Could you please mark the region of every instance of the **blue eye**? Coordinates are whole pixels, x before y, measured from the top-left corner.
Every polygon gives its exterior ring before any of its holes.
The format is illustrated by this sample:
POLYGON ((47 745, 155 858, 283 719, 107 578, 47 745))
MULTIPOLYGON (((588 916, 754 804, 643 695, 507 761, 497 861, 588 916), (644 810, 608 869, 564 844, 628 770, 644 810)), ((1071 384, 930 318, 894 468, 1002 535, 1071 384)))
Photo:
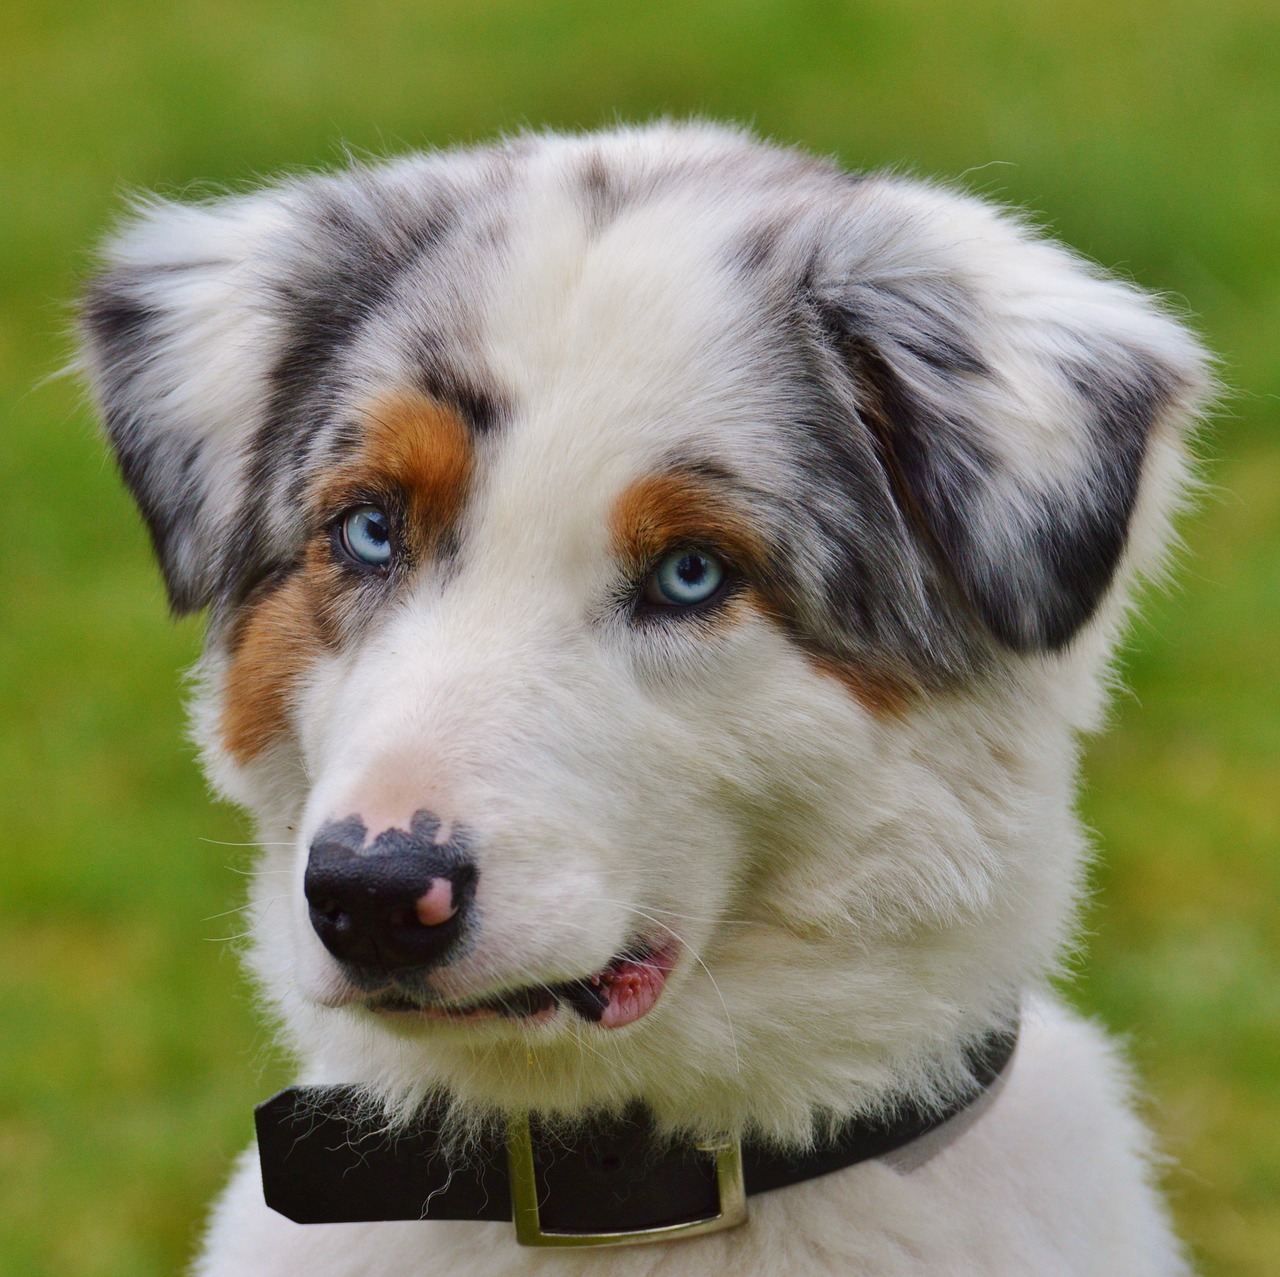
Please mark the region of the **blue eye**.
POLYGON ((727 574, 724 564, 712 554, 696 550, 681 550, 670 554, 663 559, 645 582, 644 596, 649 602, 670 607, 690 607, 708 601, 719 592, 725 581, 727 574))
POLYGON ((343 517, 340 527, 342 545, 347 554, 358 562, 373 567, 382 567, 389 563, 392 553, 389 518, 383 510, 371 505, 366 505, 352 509, 343 517))

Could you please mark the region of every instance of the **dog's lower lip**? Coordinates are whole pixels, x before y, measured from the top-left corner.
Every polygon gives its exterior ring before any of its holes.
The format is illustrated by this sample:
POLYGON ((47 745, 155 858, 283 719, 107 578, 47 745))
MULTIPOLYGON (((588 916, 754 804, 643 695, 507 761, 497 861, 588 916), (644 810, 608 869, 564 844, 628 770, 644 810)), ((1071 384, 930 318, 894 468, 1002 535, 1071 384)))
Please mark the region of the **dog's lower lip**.
POLYGON ((400 994, 385 992, 366 1002, 366 1008, 384 1016, 471 1023, 502 1018, 534 1023, 550 1019, 561 1004, 567 1007, 583 1019, 609 1029, 625 1027, 646 1015, 656 1004, 679 955, 679 945, 671 940, 659 946, 637 945, 612 959, 601 971, 589 977, 548 986, 529 986, 474 1003, 420 1003, 400 994))

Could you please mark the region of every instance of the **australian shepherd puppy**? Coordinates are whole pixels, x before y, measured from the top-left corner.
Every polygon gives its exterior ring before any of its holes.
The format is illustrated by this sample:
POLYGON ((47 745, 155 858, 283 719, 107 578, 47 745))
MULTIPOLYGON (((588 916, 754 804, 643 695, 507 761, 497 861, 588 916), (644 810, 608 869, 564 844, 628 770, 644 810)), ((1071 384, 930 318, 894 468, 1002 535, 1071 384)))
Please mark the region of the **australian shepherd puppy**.
POLYGON ((720 126, 667 124, 573 137, 549 135, 356 167, 198 204, 145 203, 112 242, 83 306, 84 363, 123 474, 146 519, 175 610, 209 612, 193 718, 214 785, 255 817, 263 849, 252 892, 251 966, 308 1083, 353 1083, 394 1122, 435 1102, 460 1171, 493 1122, 532 1112, 565 1123, 643 1108, 657 1139, 732 1139, 803 1158, 844 1122, 939 1111, 974 1089, 974 1044, 1018 1026, 1018 1048, 974 1120, 900 1152, 750 1197, 748 1223, 691 1239, 605 1252, 519 1246, 511 1226, 483 1219, 392 1222, 296 1224, 265 1205, 256 1161, 246 1158, 216 1209, 197 1273, 212 1277, 438 1273, 1160 1275, 1188 1272, 1152 1182, 1148 1136, 1131 1109, 1124 1066, 1101 1032, 1063 1007, 1045 984, 1071 935, 1087 845, 1073 810, 1080 733, 1099 724, 1112 652, 1135 578, 1158 564, 1186 478, 1185 434, 1207 392, 1204 353, 1162 306, 980 200, 920 181, 859 174, 720 126))

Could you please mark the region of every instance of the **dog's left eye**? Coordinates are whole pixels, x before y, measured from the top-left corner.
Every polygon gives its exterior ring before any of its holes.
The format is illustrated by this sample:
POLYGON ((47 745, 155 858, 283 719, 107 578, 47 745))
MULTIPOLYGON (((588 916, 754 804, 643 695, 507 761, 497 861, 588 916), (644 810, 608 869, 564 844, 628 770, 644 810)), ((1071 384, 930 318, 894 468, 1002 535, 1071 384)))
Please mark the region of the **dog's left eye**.
POLYGON ((389 517, 382 509, 372 505, 364 505, 352 509, 342 517, 339 528, 342 547, 349 557, 369 567, 382 567, 388 564, 392 556, 392 543, 389 517))
POLYGON ((687 608, 709 601, 721 591, 727 579, 727 569, 720 559, 705 551, 684 549, 668 554, 657 566, 645 581, 643 594, 646 602, 664 607, 687 608))

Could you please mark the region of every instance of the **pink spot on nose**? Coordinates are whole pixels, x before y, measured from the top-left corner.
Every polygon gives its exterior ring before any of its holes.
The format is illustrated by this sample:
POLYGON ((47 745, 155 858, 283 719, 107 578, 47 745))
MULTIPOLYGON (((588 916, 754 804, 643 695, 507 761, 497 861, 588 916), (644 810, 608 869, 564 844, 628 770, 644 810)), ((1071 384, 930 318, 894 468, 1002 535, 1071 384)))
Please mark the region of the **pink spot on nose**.
POLYGON ((425 893, 415 901, 415 911, 418 921, 424 926, 437 926, 449 920, 458 911, 453 903, 453 891, 451 881, 447 878, 435 878, 425 893))

